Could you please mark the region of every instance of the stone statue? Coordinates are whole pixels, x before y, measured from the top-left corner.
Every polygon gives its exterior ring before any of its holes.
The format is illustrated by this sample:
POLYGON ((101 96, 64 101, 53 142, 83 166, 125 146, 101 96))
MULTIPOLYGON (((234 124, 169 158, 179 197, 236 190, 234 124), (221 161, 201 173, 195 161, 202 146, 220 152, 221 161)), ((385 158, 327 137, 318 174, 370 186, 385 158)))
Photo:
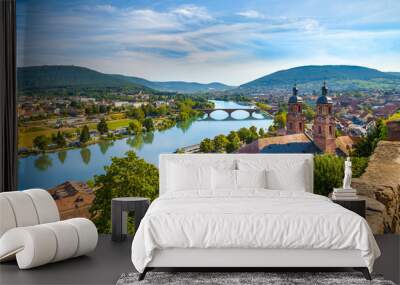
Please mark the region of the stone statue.
POLYGON ((344 177, 343 182, 343 189, 353 189, 351 188, 352 170, 352 163, 349 156, 346 160, 345 163, 344 177))

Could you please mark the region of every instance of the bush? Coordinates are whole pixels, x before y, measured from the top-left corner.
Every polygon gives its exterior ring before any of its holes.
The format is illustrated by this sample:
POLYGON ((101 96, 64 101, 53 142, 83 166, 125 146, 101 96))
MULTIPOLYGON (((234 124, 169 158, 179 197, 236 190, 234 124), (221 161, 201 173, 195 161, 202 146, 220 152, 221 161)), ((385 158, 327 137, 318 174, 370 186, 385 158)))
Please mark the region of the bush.
POLYGON ((365 170, 368 165, 369 159, 368 157, 353 157, 351 158, 352 164, 352 176, 355 177, 359 177, 363 174, 365 170))
POLYGON ((334 187, 340 187, 342 184, 344 169, 344 159, 333 155, 324 154, 322 155, 316 155, 314 158, 314 193, 317 194, 327 196, 331 192, 332 192, 334 187))

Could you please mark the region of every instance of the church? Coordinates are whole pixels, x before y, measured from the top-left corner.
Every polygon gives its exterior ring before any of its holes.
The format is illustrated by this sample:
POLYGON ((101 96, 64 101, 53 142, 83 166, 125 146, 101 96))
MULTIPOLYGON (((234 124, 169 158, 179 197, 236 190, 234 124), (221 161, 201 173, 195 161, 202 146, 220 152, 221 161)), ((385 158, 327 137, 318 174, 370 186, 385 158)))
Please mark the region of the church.
POLYGON ((321 93, 316 102, 316 114, 313 121, 312 129, 306 129, 306 119, 303 110, 304 103, 302 97, 298 95, 298 90, 296 84, 293 88, 292 94, 289 98, 288 103, 288 108, 286 126, 286 135, 259 139, 245 146, 238 150, 239 153, 325 153, 336 154, 344 156, 348 155, 352 147, 356 143, 356 138, 345 136, 336 137, 336 124, 333 109, 333 101, 328 95, 328 88, 325 81, 321 89, 321 93))

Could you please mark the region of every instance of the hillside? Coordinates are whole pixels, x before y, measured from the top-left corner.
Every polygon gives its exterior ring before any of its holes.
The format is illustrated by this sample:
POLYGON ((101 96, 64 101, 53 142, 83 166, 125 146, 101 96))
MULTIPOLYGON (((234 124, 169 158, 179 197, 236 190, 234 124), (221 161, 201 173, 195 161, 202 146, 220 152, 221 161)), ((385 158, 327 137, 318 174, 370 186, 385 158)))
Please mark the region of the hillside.
POLYGON ((394 73, 387 73, 374 69, 358 66, 336 65, 325 65, 323 66, 302 66, 284 70, 278 71, 242 85, 238 88, 245 90, 287 89, 296 82, 301 90, 306 91, 319 90, 323 80, 328 81, 330 88, 336 90, 347 90, 380 89, 388 89, 399 88, 400 81, 400 77, 394 73))
POLYGON ((37 89, 60 88, 104 88, 129 87, 135 89, 141 90, 150 88, 121 79, 86 68, 75 66, 36 66, 34 67, 28 67, 18 68, 17 76, 18 88, 22 90, 27 89, 37 89))
POLYGON ((28 89, 69 88, 113 88, 128 87, 132 90, 144 90, 151 91, 151 89, 161 91, 165 91, 187 93, 212 91, 213 90, 222 91, 234 88, 233 87, 218 83, 200 84, 202 83, 177 81, 163 82, 151 81, 141 78, 121 75, 101 73, 87 68, 76 66, 35 66, 33 67, 24 67, 18 68, 17 76, 19 89, 23 90, 28 89))
POLYGON ((127 76, 119 75, 112 75, 118 78, 123 79, 133 83, 143 85, 156 90, 163 91, 175 92, 186 93, 205 92, 210 91, 222 91, 229 90, 234 88, 233 86, 229 86, 221 83, 215 82, 206 84, 194 82, 174 81, 167 81, 163 82, 157 81, 150 81, 142 78, 136 77, 127 76))

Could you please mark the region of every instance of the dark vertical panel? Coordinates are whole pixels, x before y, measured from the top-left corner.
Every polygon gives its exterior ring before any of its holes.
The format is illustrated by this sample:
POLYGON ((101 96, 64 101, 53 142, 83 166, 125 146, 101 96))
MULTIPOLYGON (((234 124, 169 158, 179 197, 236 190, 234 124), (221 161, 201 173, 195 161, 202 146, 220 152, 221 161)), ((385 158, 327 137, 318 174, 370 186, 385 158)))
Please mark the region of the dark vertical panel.
POLYGON ((13 191, 17 190, 17 126, 16 103, 16 5, 15 0, 0 0, 0 191, 13 191))

